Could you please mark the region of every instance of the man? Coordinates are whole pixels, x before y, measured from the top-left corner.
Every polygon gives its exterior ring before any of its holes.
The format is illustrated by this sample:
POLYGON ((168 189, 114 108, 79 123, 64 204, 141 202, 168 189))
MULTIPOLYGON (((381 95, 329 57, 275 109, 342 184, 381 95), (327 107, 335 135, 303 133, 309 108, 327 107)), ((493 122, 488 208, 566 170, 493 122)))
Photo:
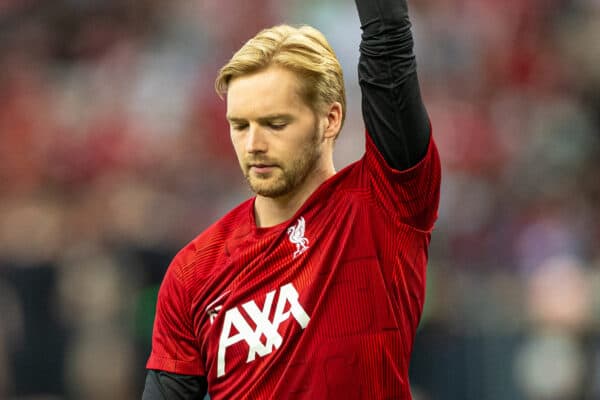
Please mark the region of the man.
POLYGON ((423 307, 428 246, 439 203, 440 163, 419 89, 406 2, 402 0, 356 0, 363 31, 359 72, 367 137, 366 152, 361 160, 336 173, 332 160, 333 147, 345 117, 345 96, 341 67, 324 37, 313 28, 281 26, 263 31, 244 45, 221 70, 216 83, 217 91, 226 95, 231 137, 242 170, 256 196, 237 207, 183 248, 168 269, 159 293, 144 399, 201 399, 207 391, 213 399, 305 398, 310 399, 411 399, 408 371, 414 336, 423 307))

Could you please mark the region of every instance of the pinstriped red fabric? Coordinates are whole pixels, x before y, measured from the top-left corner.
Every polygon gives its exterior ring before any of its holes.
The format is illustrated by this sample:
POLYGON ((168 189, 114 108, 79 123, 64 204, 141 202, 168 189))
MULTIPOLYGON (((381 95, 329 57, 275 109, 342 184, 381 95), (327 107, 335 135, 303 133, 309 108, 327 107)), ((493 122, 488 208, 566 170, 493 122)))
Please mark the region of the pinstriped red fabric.
POLYGON ((271 228, 257 228, 254 221, 252 199, 241 204, 182 249, 169 267, 160 290, 153 336, 153 349, 146 367, 177 373, 207 376, 211 399, 288 399, 299 398, 322 399, 410 399, 408 368, 415 333, 423 306, 428 245, 438 209, 441 173, 438 154, 433 139, 423 160, 413 168, 401 172, 390 169, 368 136, 365 156, 322 184, 290 220, 271 228))

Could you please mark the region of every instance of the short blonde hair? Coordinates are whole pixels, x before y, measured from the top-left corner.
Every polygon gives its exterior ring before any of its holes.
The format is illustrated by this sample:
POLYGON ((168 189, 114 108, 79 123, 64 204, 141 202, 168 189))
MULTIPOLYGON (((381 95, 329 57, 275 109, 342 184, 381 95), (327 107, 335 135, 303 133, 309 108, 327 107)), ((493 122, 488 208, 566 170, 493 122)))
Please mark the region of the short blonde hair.
POLYGON ((342 106, 342 125, 345 118, 346 108, 346 98, 342 68, 333 50, 323 34, 315 28, 308 26, 293 27, 289 25, 281 25, 263 30, 247 42, 236 52, 228 63, 221 68, 215 83, 215 89, 220 96, 224 96, 227 92, 229 84, 235 78, 257 72, 274 65, 288 69, 297 74, 301 83, 301 95, 307 104, 316 112, 322 112, 330 105, 335 102, 339 102, 342 106))

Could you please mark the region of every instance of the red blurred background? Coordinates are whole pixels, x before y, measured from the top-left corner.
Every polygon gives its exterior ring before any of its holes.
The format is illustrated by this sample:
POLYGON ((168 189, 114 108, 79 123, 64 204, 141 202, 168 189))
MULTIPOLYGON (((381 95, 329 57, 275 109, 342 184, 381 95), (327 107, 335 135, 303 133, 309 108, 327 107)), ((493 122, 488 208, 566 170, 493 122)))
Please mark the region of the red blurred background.
MULTIPOLYGON (((249 196, 230 145, 223 104, 212 89, 216 71, 244 41, 261 28, 283 22, 313 24, 328 36, 344 67, 348 88, 349 119, 335 149, 338 169, 361 156, 364 143, 356 69, 360 31, 352 1, 192 0, 122 2, 114 0, 0 0, 0 399, 129 399, 141 397, 157 288, 172 256, 179 248, 232 207, 249 196)), ((541 400, 600 399, 600 72, 600 2, 596 0, 429 0, 410 2, 421 82, 444 166, 441 212, 431 247, 427 305, 416 344, 411 373, 416 399, 530 399, 541 400)))

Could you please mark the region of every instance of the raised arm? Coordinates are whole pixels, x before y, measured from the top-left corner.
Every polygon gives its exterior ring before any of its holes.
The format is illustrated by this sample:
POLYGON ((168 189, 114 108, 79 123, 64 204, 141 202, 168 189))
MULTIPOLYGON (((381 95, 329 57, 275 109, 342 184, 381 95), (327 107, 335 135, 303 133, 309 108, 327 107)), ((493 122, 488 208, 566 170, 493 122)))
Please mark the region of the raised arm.
POLYGON ((363 116, 367 131, 374 143, 390 166, 399 170, 407 169, 418 163, 426 153, 431 131, 428 117, 421 96, 417 77, 415 56, 413 52, 413 41, 406 0, 356 0, 362 31, 358 72, 362 95, 362 104, 363 116))

